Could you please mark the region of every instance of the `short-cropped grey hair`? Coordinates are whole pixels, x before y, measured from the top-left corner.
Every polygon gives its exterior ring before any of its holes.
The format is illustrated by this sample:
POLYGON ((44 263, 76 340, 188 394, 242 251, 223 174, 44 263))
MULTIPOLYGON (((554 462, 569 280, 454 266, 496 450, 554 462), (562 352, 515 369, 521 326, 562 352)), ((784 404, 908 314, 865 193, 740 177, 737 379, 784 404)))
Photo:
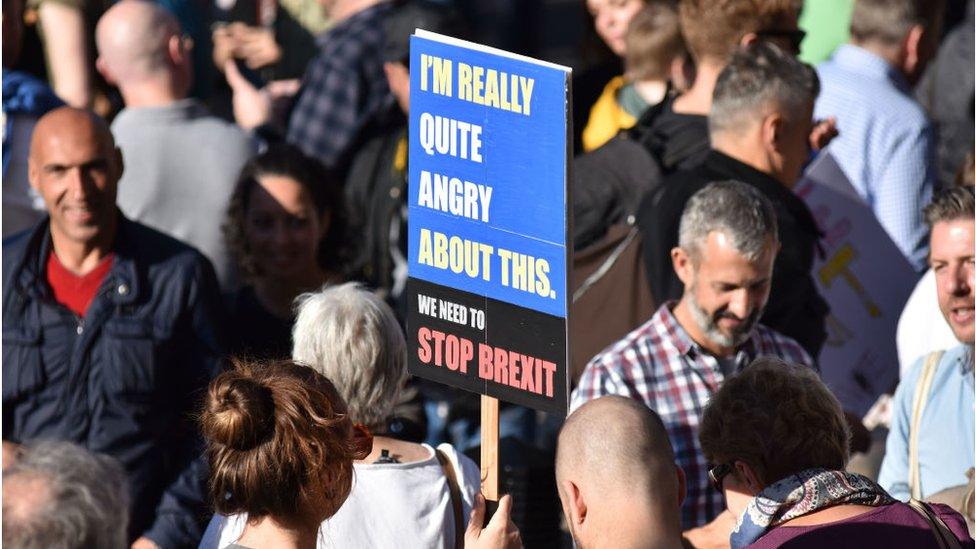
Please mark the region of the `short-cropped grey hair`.
POLYGON ((4 548, 17 549, 74 549, 93 548, 120 549, 128 547, 129 488, 126 473, 117 461, 107 456, 95 454, 72 443, 57 441, 37 441, 24 444, 15 462, 3 472, 4 493, 3 498, 2 539, 4 548), (39 483, 30 487, 43 486, 44 492, 41 496, 35 491, 30 498, 19 492, 18 481, 39 483))
POLYGON ((679 225, 679 246, 687 252, 695 262, 699 259, 700 247, 711 231, 719 231, 730 239, 735 249, 750 261, 757 259, 765 249, 771 237, 778 242, 777 224, 775 212, 770 201, 755 188, 739 181, 730 180, 710 183, 692 196, 684 210, 679 225))
POLYGON ((710 133, 715 134, 750 126, 748 122, 761 120, 771 105, 778 107, 781 113, 788 118, 794 113, 799 112, 807 105, 812 105, 820 91, 819 79, 814 69, 770 43, 758 42, 749 46, 738 49, 731 57, 729 62, 719 75, 714 90, 711 110, 708 119, 710 133))
POLYGON ((346 283, 341 285, 323 287, 320 291, 299 295, 297 317, 293 330, 293 360, 311 367, 332 381, 347 404, 351 421, 363 424, 372 429, 382 429, 389 418, 407 377, 406 362, 406 345, 402 331, 390 307, 374 294, 364 289, 358 283, 346 283))
POLYGON ((935 34, 940 27, 946 0, 857 0, 854 5, 851 17, 850 35, 857 44, 876 41, 886 45, 898 46, 914 25, 921 25, 931 34, 935 34))

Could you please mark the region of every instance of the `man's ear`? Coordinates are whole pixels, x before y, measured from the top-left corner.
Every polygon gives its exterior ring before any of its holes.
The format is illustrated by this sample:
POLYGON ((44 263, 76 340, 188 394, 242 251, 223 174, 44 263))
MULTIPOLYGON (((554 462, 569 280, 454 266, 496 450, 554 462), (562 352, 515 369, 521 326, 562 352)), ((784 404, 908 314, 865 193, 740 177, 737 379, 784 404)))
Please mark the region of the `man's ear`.
POLYGON ((734 465, 739 475, 745 482, 750 491, 755 495, 759 493, 764 487, 754 470, 747 464, 741 461, 736 461, 734 465))
POLYGON ((753 45, 759 41, 759 35, 755 32, 748 32, 741 37, 739 41, 739 47, 747 47, 753 45))
POLYGON ((30 186, 36 191, 40 194, 39 181, 39 172, 40 168, 37 163, 33 156, 28 156, 28 178, 30 186))
POLYGON ((187 52, 184 51, 182 43, 182 36, 175 34, 169 37, 167 44, 167 51, 173 65, 178 66, 185 63, 187 52))
POLYGON ((786 130, 786 121, 779 112, 773 112, 768 114, 763 118, 760 130, 760 140, 767 154, 781 151, 781 146, 786 130))
POLYGON ((694 80, 695 72, 694 65, 686 55, 678 55, 673 58, 669 67, 669 75, 673 88, 679 91, 684 91, 691 87, 694 80))
POLYGON ((563 489, 565 490, 569 515, 567 518, 572 524, 576 526, 576 531, 586 521, 587 513, 587 506, 581 491, 579 487, 572 481, 566 480, 563 484, 563 489))
POLYGON ((679 509, 684 502, 687 495, 686 476, 682 468, 676 462, 674 465, 678 484, 678 498, 677 505, 679 509))
POLYGON ((674 247, 671 251, 672 262, 674 270, 678 277, 685 286, 690 286, 693 280, 694 272, 692 260, 687 251, 680 247, 674 247))
POLYGON ((107 83, 117 87, 117 81, 109 68, 107 64, 102 56, 98 56, 96 59, 95 66, 99 74, 101 74, 107 83))
POLYGON ((925 44, 926 34, 924 26, 920 25, 913 25, 908 32, 903 40, 903 68, 905 73, 910 75, 916 73, 922 61, 925 44))

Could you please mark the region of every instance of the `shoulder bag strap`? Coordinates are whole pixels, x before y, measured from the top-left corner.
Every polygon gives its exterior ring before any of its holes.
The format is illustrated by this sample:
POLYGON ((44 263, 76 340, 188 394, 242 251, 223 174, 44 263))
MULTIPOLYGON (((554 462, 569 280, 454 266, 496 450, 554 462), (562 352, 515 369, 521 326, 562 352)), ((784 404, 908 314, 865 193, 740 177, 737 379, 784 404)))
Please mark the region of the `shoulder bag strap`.
POLYGON ((940 517, 932 511, 928 504, 913 498, 908 503, 912 509, 926 520, 936 539, 936 541, 940 549, 962 549, 962 544, 956 536, 940 517))
POLYGON ((918 455, 918 439, 922 414, 928 399, 933 378, 943 355, 944 351, 937 351, 931 353, 927 356, 918 379, 913 397, 911 421, 909 433, 909 485, 912 499, 921 499, 920 467, 918 455))
POLYGON ((451 502, 453 510, 455 530, 455 548, 462 549, 464 545, 464 530, 462 503, 460 490, 455 469, 450 459, 444 452, 439 449, 435 449, 435 454, 444 472, 448 484, 451 502))

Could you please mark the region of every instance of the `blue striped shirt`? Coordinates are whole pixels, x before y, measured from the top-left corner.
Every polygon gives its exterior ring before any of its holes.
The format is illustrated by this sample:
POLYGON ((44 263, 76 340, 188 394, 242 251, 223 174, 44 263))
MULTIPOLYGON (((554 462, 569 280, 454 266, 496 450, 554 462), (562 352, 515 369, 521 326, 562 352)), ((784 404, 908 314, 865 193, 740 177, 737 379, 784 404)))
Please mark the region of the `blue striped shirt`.
POLYGON ((871 207, 881 224, 901 251, 920 273, 925 267, 928 249, 927 232, 921 209, 930 202, 935 178, 932 128, 922 108, 911 96, 910 87, 904 76, 880 57, 862 48, 848 44, 839 47, 831 58, 816 67, 823 87, 815 105, 815 118, 836 116, 839 135, 828 147, 852 185, 871 207))
MULTIPOLYGON (((967 483, 966 471, 974 465, 976 414, 974 410, 974 390, 973 346, 962 344, 946 351, 938 364, 920 422, 918 445, 918 453, 920 468, 920 487, 924 498, 942 490, 967 483)), ((906 500, 910 498, 909 479, 909 439, 914 395, 926 357, 919 359, 902 380, 893 397, 891 425, 886 444, 886 451, 877 482, 897 499, 906 500)))

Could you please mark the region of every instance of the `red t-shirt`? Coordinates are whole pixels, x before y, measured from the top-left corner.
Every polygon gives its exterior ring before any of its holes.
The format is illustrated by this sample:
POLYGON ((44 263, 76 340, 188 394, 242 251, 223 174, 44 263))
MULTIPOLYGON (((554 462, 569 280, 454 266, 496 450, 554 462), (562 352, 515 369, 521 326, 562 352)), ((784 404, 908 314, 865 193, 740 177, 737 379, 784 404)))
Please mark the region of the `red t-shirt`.
POLYGON ((111 269, 114 261, 114 253, 108 255, 90 272, 80 276, 75 274, 64 267, 52 251, 49 256, 47 263, 47 280, 54 293, 55 300, 66 307, 77 315, 83 317, 94 298, 105 277, 111 269))

